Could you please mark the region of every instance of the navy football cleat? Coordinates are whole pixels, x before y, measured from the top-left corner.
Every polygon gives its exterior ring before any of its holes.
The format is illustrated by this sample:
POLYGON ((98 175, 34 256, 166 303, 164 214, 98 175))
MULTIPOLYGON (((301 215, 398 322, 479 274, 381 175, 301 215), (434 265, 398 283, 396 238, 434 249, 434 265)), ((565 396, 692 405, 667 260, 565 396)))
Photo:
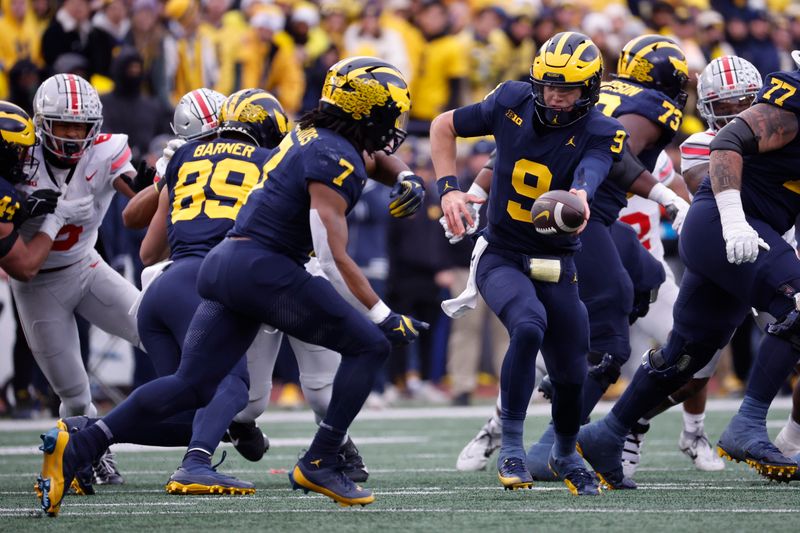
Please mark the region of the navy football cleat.
POLYGON ((269 449, 270 445, 268 437, 262 432, 254 422, 242 423, 233 421, 221 440, 224 442, 231 442, 236 450, 246 459, 253 462, 259 461, 269 449))
POLYGON ((594 468, 596 475, 605 488, 619 490, 635 489, 636 485, 632 480, 624 476, 621 461, 621 456, 624 443, 624 439, 619 439, 607 428, 604 420, 582 426, 578 435, 577 452, 594 468))
POLYGON ((558 481, 558 477, 553 473, 548 464, 550 455, 555 439, 554 425, 550 423, 547 428, 538 441, 529 448, 526 459, 527 467, 532 476, 533 480, 551 482, 558 481))
POLYGON ((255 494, 255 484, 241 480, 235 477, 220 473, 211 467, 186 467, 182 466, 173 473, 165 487, 166 492, 170 494, 189 495, 214 494, 245 495, 255 494))
MULTIPOLYGON (((91 465, 86 465, 76 469, 74 477, 70 485, 70 489, 77 495, 94 495, 93 479, 94 475, 91 465)), ((89 418, 86 416, 76 416, 60 419, 57 421, 56 425, 58 429, 72 433, 76 432, 83 429, 89 425, 89 418)))
POLYGON ((304 465, 304 459, 300 459, 288 475, 293 490, 301 489, 306 493, 312 491, 329 497, 343 507, 358 505, 364 506, 373 502, 375 498, 370 490, 361 488, 346 475, 341 463, 337 463, 330 466, 324 466, 321 458, 310 462, 313 466, 309 467, 304 465))
POLYGON ((766 430, 765 423, 747 418, 737 413, 732 419, 728 426, 719 438, 717 445, 718 454, 729 461, 744 462, 763 476, 769 479, 782 482, 791 481, 798 470, 798 463, 783 455, 777 447, 770 441, 766 430))
POLYGON ((70 440, 70 432, 54 428, 41 435, 42 445, 38 448, 44 453, 41 472, 37 479, 35 490, 40 500, 42 511, 53 518, 59 513, 62 500, 74 477, 75 468, 73 465, 74 461, 68 449, 70 440))
POLYGON ((527 468, 526 463, 523 459, 516 457, 506 457, 498 466, 498 478, 506 490, 529 489, 533 486, 533 479, 527 468))
POLYGON ((598 485, 596 476, 587 469, 582 459, 577 453, 573 453, 572 456, 564 458, 557 458, 551 453, 549 457, 548 464, 554 475, 563 480, 570 492, 575 495, 600 495, 600 489, 598 485))
POLYGON ((343 468, 344 473, 354 482, 359 483, 367 482, 369 476, 369 472, 357 448, 350 437, 348 436, 347 440, 339 450, 339 461, 343 468))

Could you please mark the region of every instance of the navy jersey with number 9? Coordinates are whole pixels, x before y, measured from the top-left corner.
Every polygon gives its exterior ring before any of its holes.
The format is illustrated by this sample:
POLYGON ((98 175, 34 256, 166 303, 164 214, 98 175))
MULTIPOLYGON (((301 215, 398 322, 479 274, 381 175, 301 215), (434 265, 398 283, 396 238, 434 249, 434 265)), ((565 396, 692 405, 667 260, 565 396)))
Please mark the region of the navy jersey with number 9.
POLYGON ((533 203, 541 194, 551 190, 570 190, 576 169, 585 157, 594 157, 608 170, 614 160, 619 159, 627 135, 618 120, 605 116, 594 107, 585 116, 571 125, 559 128, 538 126, 530 84, 510 81, 501 84, 481 102, 455 110, 453 118, 456 134, 466 137, 493 134, 498 144, 489 201, 489 220, 486 236, 489 243, 526 254, 560 254, 577 250, 581 244, 575 235, 539 235, 533 228, 531 214, 533 203))
POLYGON ((209 142, 191 143, 182 146, 174 155, 167 168, 165 178, 169 192, 170 210, 167 222, 168 239, 172 259, 188 256, 205 256, 207 252, 223 239, 232 226, 249 193, 261 180, 262 168, 273 151, 252 144, 226 139, 216 139, 209 142))
POLYGON ((249 236, 269 249, 284 254, 304 265, 313 250, 309 218, 310 202, 307 183, 314 181, 324 183, 340 194, 346 202, 348 213, 358 201, 367 179, 363 158, 351 143, 333 131, 321 128, 309 128, 301 130, 296 127, 281 143, 264 168, 264 180, 251 194, 246 204, 242 209, 230 234, 234 236, 249 236))

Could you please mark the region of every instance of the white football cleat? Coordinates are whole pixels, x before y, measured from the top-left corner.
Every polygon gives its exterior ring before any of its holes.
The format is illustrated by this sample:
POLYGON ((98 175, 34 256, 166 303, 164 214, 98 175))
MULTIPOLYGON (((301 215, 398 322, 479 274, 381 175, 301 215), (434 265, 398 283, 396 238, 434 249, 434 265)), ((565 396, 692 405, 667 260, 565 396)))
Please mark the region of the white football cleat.
POLYGON ((787 424, 782 429, 777 436, 774 442, 775 446, 787 457, 793 457, 800 453, 800 441, 797 440, 787 424))
POLYGON ((478 471, 486 469, 489 459, 494 452, 500 448, 501 440, 501 428, 496 425, 491 418, 483 426, 476 436, 463 448, 458 457, 456 465, 457 470, 462 471, 478 471))
POLYGON ((725 467, 724 462, 715 452, 711 445, 705 432, 693 433, 682 431, 678 442, 680 450, 690 458, 691 458, 696 468, 702 471, 722 471, 725 467))

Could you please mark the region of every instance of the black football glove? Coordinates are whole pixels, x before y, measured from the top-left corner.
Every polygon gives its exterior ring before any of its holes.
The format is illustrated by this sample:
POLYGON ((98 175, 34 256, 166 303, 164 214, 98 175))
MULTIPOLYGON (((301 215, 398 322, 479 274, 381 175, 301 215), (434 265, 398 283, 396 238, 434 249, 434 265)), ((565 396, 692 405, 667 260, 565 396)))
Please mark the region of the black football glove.
POLYGON ((42 189, 35 191, 29 195, 25 201, 25 209, 28 218, 33 218, 53 213, 55 211, 58 199, 61 194, 60 191, 42 189))
POLYGON ((632 311, 629 316, 629 324, 632 325, 640 318, 646 316, 649 311, 650 304, 656 301, 658 289, 654 289, 649 291, 636 291, 634 294, 634 299, 632 311))
POLYGON ((395 184, 391 191, 390 196, 392 200, 389 205, 390 213, 393 217, 400 218, 404 218, 412 215, 417 212, 424 202, 425 194, 425 188, 422 178, 416 175, 411 174, 403 178, 395 184))
POLYGON ((387 339, 395 346, 399 346, 409 344, 418 338, 420 330, 425 330, 429 329, 429 324, 425 322, 419 321, 411 317, 393 312, 391 312, 389 316, 377 325, 383 332, 387 339))
POLYGON ((133 179, 131 185, 132 189, 137 193, 145 189, 149 186, 153 184, 156 173, 156 168, 148 166, 146 160, 142 158, 137 166, 137 174, 133 179))

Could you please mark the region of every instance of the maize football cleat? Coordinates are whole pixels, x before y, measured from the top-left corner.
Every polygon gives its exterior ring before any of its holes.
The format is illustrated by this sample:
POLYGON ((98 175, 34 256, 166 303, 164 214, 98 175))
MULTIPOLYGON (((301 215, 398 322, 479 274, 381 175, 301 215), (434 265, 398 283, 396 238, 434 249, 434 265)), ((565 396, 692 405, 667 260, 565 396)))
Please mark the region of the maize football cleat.
POLYGON ((462 471, 477 471, 486 470, 490 456, 500 448, 501 432, 501 428, 491 418, 483 426, 476 436, 470 441, 466 445, 459 454, 456 465, 457 470, 462 471))
POLYGON ((587 469, 582 458, 576 452, 568 457, 557 458, 551 453, 549 457, 548 464, 554 475, 563 480, 570 492, 574 495, 600 495, 600 488, 598 485, 596 476, 587 469))
POLYGON ((339 450, 339 463, 343 468, 344 473, 354 482, 359 483, 367 482, 369 476, 369 472, 358 449, 355 445, 349 435, 346 441, 339 450))
POLYGON ((527 452, 526 461, 527 467, 532 476, 532 480, 552 482, 558 481, 558 477, 553 472, 550 468, 548 463, 555 439, 554 425, 550 423, 547 428, 538 441, 531 446, 527 452))
POLYGON ((531 475, 527 468, 525 461, 517 457, 506 457, 498 466, 498 478, 506 490, 529 489, 533 486, 533 480, 531 475))
POLYGON ((765 421, 752 420, 737 413, 732 419, 728 426, 722 434, 717 444, 717 449, 719 456, 731 461, 744 462, 763 476, 769 479, 782 482, 787 482, 791 480, 798 469, 798 463, 783 455, 777 447, 769 440, 766 428, 765 421))
POLYGON ((707 434, 702 430, 698 432, 687 432, 683 430, 679 438, 678 444, 681 451, 690 458, 697 469, 701 471, 720 471, 725 469, 725 462, 715 453, 709 441, 707 434))
POLYGON ((221 440, 224 442, 231 442, 236 450, 247 460, 254 462, 261 460, 270 447, 269 439, 258 427, 255 422, 243 423, 233 421, 221 440))
POLYGON ((637 488, 633 480, 624 476, 621 461, 621 457, 624 441, 616 437, 610 429, 606 427, 605 419, 600 421, 582 426, 578 435, 577 451, 594 469, 596 475, 604 487, 613 490, 628 490, 637 488))
POLYGON ((58 428, 54 428, 41 435, 42 445, 38 448, 44 453, 42 469, 37 481, 35 489, 43 511, 49 516, 54 517, 59 513, 63 498, 74 477, 74 467, 67 450, 71 434, 58 428))
POLYGON ((310 491, 327 496, 343 507, 358 505, 364 506, 373 502, 375 498, 370 490, 364 489, 351 480, 345 473, 341 463, 337 463, 330 466, 322 466, 322 459, 311 461, 312 467, 306 466, 301 458, 288 475, 293 490, 302 489, 306 494, 310 491))
POLYGON ((643 424, 636 422, 627 436, 623 445, 623 450, 621 456, 623 475, 627 478, 632 478, 637 470, 641 460, 641 452, 645 436, 650 427, 650 424, 643 424))
MULTIPOLYGON (((74 477, 70 484, 70 488, 75 494, 80 496, 89 495, 95 495, 93 484, 94 473, 91 465, 86 465, 76 469, 74 477)), ((57 428, 70 433, 74 433, 83 429, 89 425, 90 419, 86 416, 75 416, 59 419, 56 424, 57 428)))

